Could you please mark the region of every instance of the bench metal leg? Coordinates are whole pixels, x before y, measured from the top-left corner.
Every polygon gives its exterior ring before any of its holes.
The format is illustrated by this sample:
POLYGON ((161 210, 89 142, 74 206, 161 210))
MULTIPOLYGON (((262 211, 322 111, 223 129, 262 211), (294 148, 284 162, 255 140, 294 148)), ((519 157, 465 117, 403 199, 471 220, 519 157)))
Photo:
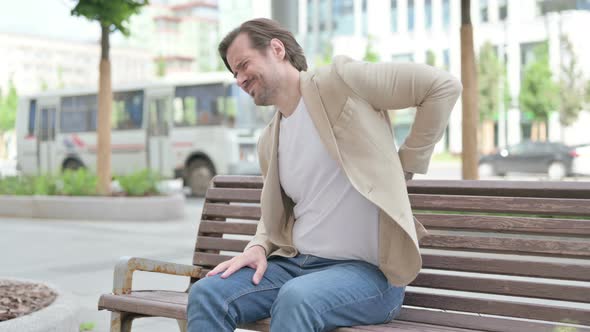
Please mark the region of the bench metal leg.
POLYGON ((110 332, 131 332, 132 322, 135 317, 134 315, 126 314, 127 313, 111 312, 111 327, 110 332))
POLYGON ((186 332, 187 330, 187 321, 185 320, 177 320, 177 324, 178 322, 180 332, 186 332))

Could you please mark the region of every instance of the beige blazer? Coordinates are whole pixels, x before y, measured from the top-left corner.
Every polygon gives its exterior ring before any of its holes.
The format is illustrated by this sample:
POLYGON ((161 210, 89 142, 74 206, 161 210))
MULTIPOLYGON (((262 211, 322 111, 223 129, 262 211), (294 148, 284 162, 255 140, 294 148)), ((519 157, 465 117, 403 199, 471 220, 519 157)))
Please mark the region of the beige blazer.
MULTIPOLYGON (((417 276, 422 264, 418 242, 419 238, 425 231, 420 224, 414 222, 403 172, 425 173, 436 142, 442 137, 452 109, 462 90, 462 84, 447 72, 426 65, 385 63, 373 64, 354 61, 346 57, 340 56, 335 58, 332 65, 321 68, 314 73, 300 72, 300 90, 305 104, 322 141, 330 154, 339 164, 355 189, 379 207, 379 267, 391 284, 400 286, 408 284, 417 276), (390 122, 385 110, 408 108, 417 107, 414 123, 408 137, 397 152, 394 142, 390 122)), ((293 202, 281 188, 278 171, 278 140, 281 115, 278 111, 270 124, 263 130, 258 145, 259 160, 264 181, 261 200, 261 216, 255 237, 247 246, 262 245, 268 255, 295 256, 297 251, 292 242, 293 216, 293 202)))

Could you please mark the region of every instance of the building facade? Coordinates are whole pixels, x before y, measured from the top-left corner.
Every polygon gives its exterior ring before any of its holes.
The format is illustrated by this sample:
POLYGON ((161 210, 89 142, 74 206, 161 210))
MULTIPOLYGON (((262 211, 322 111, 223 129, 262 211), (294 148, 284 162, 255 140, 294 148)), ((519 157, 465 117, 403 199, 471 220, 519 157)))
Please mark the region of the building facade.
MULTIPOLYGON (((389 61, 426 63, 446 69, 459 78, 461 71, 460 28, 460 0, 300 0, 299 7, 298 39, 303 43, 311 65, 321 65, 325 59, 337 54, 345 54, 357 59, 364 59, 368 49, 372 50, 380 61, 389 61)), ((590 1, 482 0, 471 2, 471 13, 474 35, 474 43, 476 54, 484 43, 490 42, 507 69, 511 103, 508 109, 499 108, 495 128, 496 146, 502 147, 529 138, 531 124, 518 107, 520 84, 525 66, 531 60, 535 45, 548 42, 550 64, 554 79, 559 76, 562 47, 559 36, 566 35, 573 45, 577 59, 587 78, 590 78, 590 43, 586 43, 585 28, 590 20, 590 1)), ((548 138, 555 141, 562 140, 567 144, 584 143, 588 140, 582 131, 590 125, 590 113, 581 111, 577 122, 564 129, 559 123, 559 115, 555 111, 548 121, 548 138)), ((438 151, 447 150, 454 153, 461 152, 461 102, 459 101, 446 132, 445 137, 437 147, 438 151)), ((395 122, 396 138, 400 144, 409 130, 414 110, 396 111, 395 122)))
MULTIPOLYGON (((43 90, 76 87, 98 86, 100 47, 100 43, 78 42, 28 35, 5 33, 0 33, 0 86, 5 92, 10 79, 14 83, 19 95, 35 93, 43 90)), ((153 77, 152 64, 152 58, 141 49, 125 47, 113 47, 110 51, 112 74, 112 81, 114 85, 149 80, 153 77)))

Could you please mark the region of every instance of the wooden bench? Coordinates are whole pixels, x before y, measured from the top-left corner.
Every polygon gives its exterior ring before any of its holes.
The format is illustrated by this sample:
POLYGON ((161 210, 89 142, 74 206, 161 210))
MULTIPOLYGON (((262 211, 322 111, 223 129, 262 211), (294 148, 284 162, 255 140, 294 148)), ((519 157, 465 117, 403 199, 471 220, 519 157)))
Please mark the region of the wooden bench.
MULTIPOLYGON (((407 183, 415 215, 429 231, 429 235, 422 239, 423 270, 407 290, 404 308, 398 320, 388 324, 337 329, 341 331, 548 331, 558 332, 590 331, 590 184, 577 182, 439 181, 413 181, 407 183)), ((136 270, 191 276, 191 284, 217 264, 241 252, 256 229, 256 223, 260 216, 259 202, 262 184, 260 177, 216 176, 207 192, 194 253, 193 264, 186 266, 137 258, 125 258, 117 265, 113 293, 101 296, 98 308, 112 311, 112 331, 129 331, 133 318, 156 316, 178 319, 181 330, 185 329, 187 293, 160 290, 132 291, 132 273, 136 270)), ((269 319, 243 327, 258 330, 268 330, 269 319)))

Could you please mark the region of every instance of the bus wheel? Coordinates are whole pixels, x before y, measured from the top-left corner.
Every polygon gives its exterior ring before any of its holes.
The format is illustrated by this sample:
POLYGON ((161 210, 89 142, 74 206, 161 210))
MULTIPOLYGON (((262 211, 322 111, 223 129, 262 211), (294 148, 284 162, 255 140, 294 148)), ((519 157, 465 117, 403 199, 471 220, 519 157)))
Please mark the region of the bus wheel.
POLYGON ((82 164, 82 163, 75 159, 68 159, 63 165, 63 171, 68 170, 76 170, 84 167, 82 164))
POLYGON ((196 196, 201 197, 205 196, 206 191, 214 175, 212 168, 207 160, 198 159, 193 161, 189 164, 187 182, 190 187, 192 196, 196 196))

